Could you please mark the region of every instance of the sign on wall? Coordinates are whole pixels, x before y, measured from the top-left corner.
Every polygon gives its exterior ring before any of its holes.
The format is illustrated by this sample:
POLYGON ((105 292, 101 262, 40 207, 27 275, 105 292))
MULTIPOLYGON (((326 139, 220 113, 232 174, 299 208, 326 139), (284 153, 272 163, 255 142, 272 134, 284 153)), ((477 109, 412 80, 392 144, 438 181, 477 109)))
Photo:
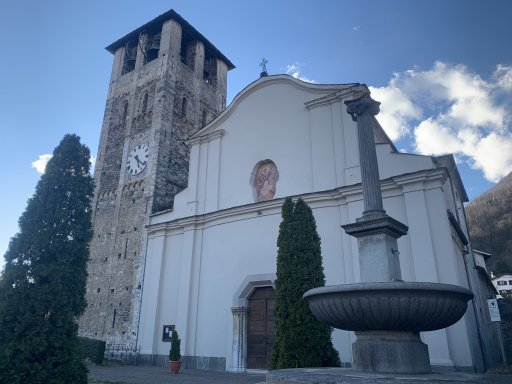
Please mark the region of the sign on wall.
POLYGON ((487 301, 489 310, 490 318, 492 322, 497 322, 501 321, 501 320, 498 303, 497 304, 497 299, 493 298, 494 299, 488 299, 487 301))
POLYGON ((163 325, 163 329, 162 340, 164 342, 169 342, 171 341, 172 333, 175 328, 175 325, 163 325))

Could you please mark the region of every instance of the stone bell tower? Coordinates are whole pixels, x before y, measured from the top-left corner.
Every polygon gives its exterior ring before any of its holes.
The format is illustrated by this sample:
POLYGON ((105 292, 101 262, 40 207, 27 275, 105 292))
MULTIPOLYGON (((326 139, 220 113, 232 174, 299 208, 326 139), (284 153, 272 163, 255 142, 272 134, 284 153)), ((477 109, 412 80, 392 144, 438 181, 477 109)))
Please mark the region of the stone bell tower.
POLYGON ((145 261, 145 225, 150 214, 172 208, 175 194, 187 187, 189 150, 184 141, 219 114, 226 107, 227 72, 235 67, 221 52, 175 11, 170 10, 111 44, 106 48, 114 57, 94 175, 95 187, 93 220, 94 236, 91 243, 86 296, 88 307, 79 321, 79 335, 106 340, 108 344, 136 347, 145 261))

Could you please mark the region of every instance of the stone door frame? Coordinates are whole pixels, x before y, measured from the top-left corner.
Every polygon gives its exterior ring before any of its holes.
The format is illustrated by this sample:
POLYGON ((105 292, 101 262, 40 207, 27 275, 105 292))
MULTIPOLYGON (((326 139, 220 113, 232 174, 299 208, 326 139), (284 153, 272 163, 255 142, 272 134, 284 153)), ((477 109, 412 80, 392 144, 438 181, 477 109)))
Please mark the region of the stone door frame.
POLYGON ((233 305, 231 309, 233 317, 233 332, 232 351, 230 372, 236 372, 241 373, 247 371, 247 333, 249 304, 248 300, 256 288, 263 287, 271 287, 275 289, 275 285, 276 275, 271 273, 263 274, 248 275, 240 285, 233 297, 233 305))

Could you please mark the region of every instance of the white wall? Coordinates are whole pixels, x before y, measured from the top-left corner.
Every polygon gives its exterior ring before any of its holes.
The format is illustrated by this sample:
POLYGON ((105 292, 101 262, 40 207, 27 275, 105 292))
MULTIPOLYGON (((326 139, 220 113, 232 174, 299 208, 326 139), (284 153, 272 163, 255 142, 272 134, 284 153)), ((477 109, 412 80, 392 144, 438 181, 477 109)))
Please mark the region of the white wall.
MULTIPOLYGON (((232 334, 232 316, 233 296, 246 276, 256 274, 271 274, 275 272, 277 234, 280 221, 281 199, 263 205, 258 204, 197 217, 194 225, 177 220, 168 224, 167 242, 150 234, 149 241, 150 252, 156 254, 165 253, 164 271, 160 278, 160 287, 152 278, 144 290, 144 296, 161 295, 159 310, 148 311, 145 306, 143 322, 155 322, 155 337, 144 339, 146 343, 157 343, 157 348, 144 346, 143 351, 152 349, 159 354, 166 354, 168 345, 159 341, 162 324, 176 324, 184 336, 184 355, 225 357, 230 365, 232 334), (188 239, 189 249, 184 248, 186 234, 197 239, 188 239), (196 227, 194 231, 180 233, 187 227, 196 227), (150 313, 157 313, 157 320, 151 317, 150 313), (176 294, 183 303, 177 303, 176 294)), ((451 239, 430 228, 439 224, 439 218, 446 215, 446 210, 424 191, 413 191, 414 186, 419 187, 424 184, 412 176, 407 194, 400 191, 406 180, 401 180, 401 187, 391 181, 387 183, 384 205, 387 212, 410 226, 410 234, 400 239, 399 244, 401 265, 404 279, 411 281, 441 281, 466 286, 452 274, 451 281, 443 281, 443 274, 439 274, 435 253, 437 248, 446 250, 440 256, 445 259, 452 257, 453 249, 451 239), (423 232, 416 236, 416 226, 423 232)), ((360 281, 356 240, 343 233, 339 225, 352 221, 361 214, 362 206, 360 191, 357 196, 342 190, 337 196, 321 193, 305 196, 305 200, 313 209, 322 243, 322 251, 327 284, 340 284, 360 281)), ((451 329, 425 333, 422 338, 428 343, 433 364, 450 367, 454 365, 471 366, 471 361, 467 350, 457 348, 456 345, 468 345, 465 339, 465 325, 462 320, 451 329)), ((353 335, 348 332, 337 331, 334 336, 335 345, 342 353, 343 361, 351 362, 350 349, 353 335)), ((442 173, 438 173, 438 187, 429 191, 442 197, 442 173)), ((150 270, 148 262, 147 275, 157 276, 158 263, 150 270)), ((428 176, 431 183, 435 171, 429 171, 428 176)), ((146 305, 152 301, 144 299, 146 305)))
MULTIPOLYGON (((174 211, 153 216, 150 221, 141 325, 141 352, 166 355, 169 345, 160 341, 162 324, 176 324, 182 337, 183 355, 225 357, 229 370, 233 331, 232 316, 233 296, 248 275, 275 273, 276 246, 283 197, 301 195, 313 210, 321 239, 327 285, 360 282, 356 240, 343 232, 340 225, 352 222, 362 214, 363 207, 360 180, 356 128, 340 99, 333 98, 329 103, 310 103, 341 89, 304 85, 293 79, 261 79, 246 89, 221 116, 192 139, 189 187, 176 196, 174 211), (258 161, 270 159, 277 165, 280 175, 274 200, 255 204, 250 180, 251 172, 258 161)), ((460 271, 463 260, 454 251, 447 215, 446 172, 435 168, 430 157, 396 153, 389 144, 378 144, 377 149, 385 209, 393 217, 409 225, 409 234, 399 239, 400 260, 403 279, 410 281, 441 282, 468 286, 460 271)), ((472 366, 467 352, 458 350, 457 345, 467 346, 465 323, 461 321, 449 329, 424 334, 433 364, 449 366, 472 366)), ((349 332, 335 331, 334 342, 345 362, 351 362, 351 343, 355 337, 349 332)))

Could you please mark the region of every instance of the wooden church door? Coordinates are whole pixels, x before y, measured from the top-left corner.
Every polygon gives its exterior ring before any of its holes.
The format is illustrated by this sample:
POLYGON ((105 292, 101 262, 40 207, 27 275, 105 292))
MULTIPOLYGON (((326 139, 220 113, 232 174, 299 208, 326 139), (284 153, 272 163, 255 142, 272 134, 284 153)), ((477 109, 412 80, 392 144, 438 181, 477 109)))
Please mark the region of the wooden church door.
POLYGON ((270 366, 272 351, 275 339, 275 324, 273 311, 275 302, 276 291, 271 287, 260 287, 255 289, 249 299, 248 328, 247 343, 247 368, 252 369, 268 369, 270 366))

